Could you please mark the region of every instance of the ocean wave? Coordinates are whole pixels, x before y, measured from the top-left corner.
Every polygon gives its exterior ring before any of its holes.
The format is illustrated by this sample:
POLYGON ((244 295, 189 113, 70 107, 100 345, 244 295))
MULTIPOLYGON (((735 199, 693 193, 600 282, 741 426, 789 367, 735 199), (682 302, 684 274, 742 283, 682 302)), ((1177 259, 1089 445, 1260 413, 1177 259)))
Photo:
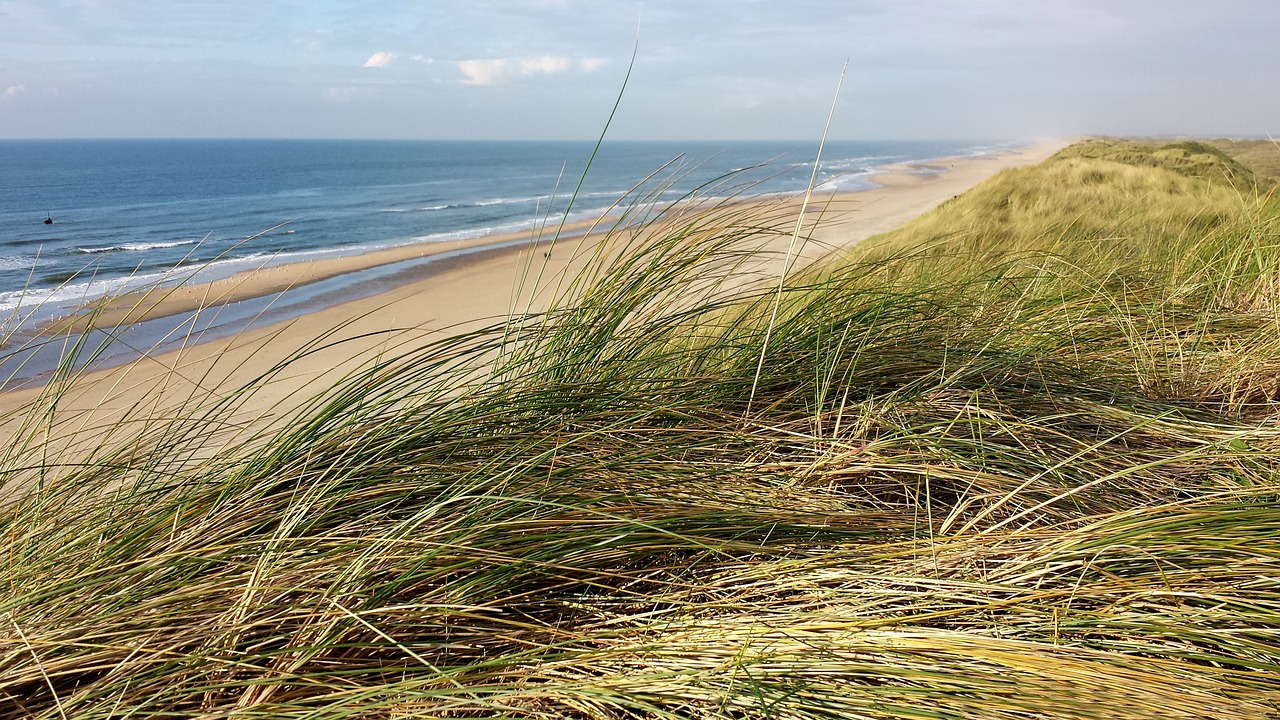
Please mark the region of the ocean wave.
POLYGON ((8 313, 22 308, 63 307, 78 305, 103 296, 148 286, 163 281, 173 279, 177 273, 170 271, 164 272, 140 274, 121 278, 97 279, 79 283, 65 283, 53 288, 28 288, 23 290, 0 292, 0 313, 8 313))
POLYGON ((846 192, 870 189, 876 186, 869 180, 877 171, 870 167, 860 172, 841 174, 824 180, 815 186, 814 190, 820 192, 846 192))
MULTIPOLYGON (((449 203, 426 206, 416 208, 422 212, 435 212, 447 210, 496 206, 500 205, 542 202, 553 200, 567 202, 571 196, 567 194, 543 194, 541 195, 497 198, 492 198, 460 203, 449 203)), ((603 191, 582 192, 577 195, 578 199, 609 197, 618 198, 626 194, 627 190, 607 190, 603 191)), ((383 212, 404 212, 399 209, 388 209, 383 212)))
POLYGON ((119 277, 93 277, 83 282, 71 283, 80 273, 76 272, 66 273, 66 280, 56 287, 30 288, 0 293, 0 313, 8 314, 36 312, 42 316, 55 317, 67 314, 79 306, 102 297, 125 293, 160 285, 171 285, 193 281, 210 281, 230 276, 239 270, 260 267, 281 254, 259 253, 213 261, 190 261, 168 266, 153 265, 154 272, 141 272, 119 277))
POLYGON ((470 205, 476 207, 481 207, 505 204, 512 204, 536 202, 547 200, 553 197, 548 194, 543 195, 515 197, 494 198, 476 201, 470 205))
MULTIPOLYGON (((603 197, 620 198, 627 194, 630 190, 607 190, 605 191, 596 191, 579 193, 577 197, 580 199, 583 198, 599 198, 603 197)), ((567 199, 568 195, 563 197, 567 199)))
POLYGON ((868 170, 880 165, 889 164, 905 160, 904 156, 880 155, 861 156, 823 160, 820 167, 824 170, 836 171, 859 170, 868 170))
POLYGON ((37 260, 35 256, 22 255, 14 256, 0 257, 0 271, 13 270, 30 270, 35 265, 37 260))
MULTIPOLYGON (((525 219, 487 226, 473 227, 414 236, 406 240, 387 243, 381 243, 365 246, 371 250, 417 243, 426 243, 473 239, 526 231, 543 225, 542 219, 525 219)), ((562 219, 569 224, 599 217, 614 208, 613 204, 574 210, 566 219, 557 211, 546 225, 548 236, 555 232, 562 219)))
POLYGON ((95 247, 87 247, 75 248, 74 252, 81 254, 95 254, 126 251, 131 252, 140 252, 157 249, 163 249, 193 245, 199 241, 193 240, 187 241, 177 241, 146 243, 126 243, 118 245, 95 247))

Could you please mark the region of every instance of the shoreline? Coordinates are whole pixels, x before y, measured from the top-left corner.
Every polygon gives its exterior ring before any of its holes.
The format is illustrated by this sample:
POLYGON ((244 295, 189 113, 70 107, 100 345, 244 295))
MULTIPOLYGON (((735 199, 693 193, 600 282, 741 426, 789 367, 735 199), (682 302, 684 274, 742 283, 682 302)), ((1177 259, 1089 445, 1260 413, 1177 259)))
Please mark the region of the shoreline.
MULTIPOLYGON (((222 307, 255 297, 267 297, 365 269, 461 251, 469 254, 443 262, 427 262, 410 269, 394 283, 370 295, 307 308, 297 316, 241 328, 209 340, 189 331, 177 349, 154 353, 145 350, 118 364, 93 368, 76 384, 75 397, 61 406, 71 413, 77 407, 88 416, 127 412, 143 401, 164 404, 164 397, 212 391, 264 373, 322 337, 344 345, 340 351, 316 353, 290 366, 290 382, 274 382, 272 392, 259 392, 261 413, 282 410, 274 402, 293 398, 302 388, 375 353, 463 330, 506 315, 512 308, 521 267, 531 268, 546 284, 581 272, 603 232, 587 233, 592 226, 611 227, 614 220, 607 217, 567 225, 558 239, 575 247, 535 259, 532 230, 496 237, 406 245, 366 253, 262 268, 208 283, 161 289, 113 298, 97 317, 124 325, 222 307), (405 332, 417 339, 393 338, 395 332, 405 332)), ((902 224, 1003 169, 1039 162, 1069 142, 1049 140, 975 156, 930 159, 885 168, 871 177, 874 188, 844 193, 816 193, 805 225, 811 241, 796 260, 804 264, 902 224)), ((17 382, 0 392, 0 413, 37 397, 46 375, 17 382)), ((786 213, 799 206, 800 197, 748 198, 742 201, 786 213)))
POLYGON ((68 315, 50 320, 17 335, 25 337, 49 333, 81 332, 90 328, 111 328, 193 312, 290 291, 321 281, 365 270, 419 260, 429 261, 440 256, 498 251, 524 243, 534 246, 580 237, 606 221, 609 215, 594 219, 573 221, 544 232, 537 228, 454 240, 406 243, 356 254, 270 265, 238 271, 229 276, 210 281, 185 283, 173 286, 162 285, 97 299, 68 315))
MULTIPOLYGON (((83 332, 92 329, 112 329, 209 309, 293 291, 318 282, 377 268, 419 260, 429 263, 441 255, 486 253, 512 249, 522 244, 537 248, 549 243, 577 240, 616 218, 607 213, 599 217, 574 221, 559 225, 442 241, 412 242, 355 254, 289 262, 246 269, 218 279, 156 286, 98 298, 67 315, 51 319, 13 334, 9 343, 0 343, 0 348, 40 336, 83 332)), ((813 195, 834 203, 879 189, 915 185, 947 172, 957 164, 1015 154, 1036 144, 968 156, 945 156, 880 166, 866 179, 873 187, 849 191, 815 191, 813 195)), ((801 197, 803 191, 777 196, 783 199, 801 197)), ((744 202, 761 203, 763 198, 745 198, 744 202)))

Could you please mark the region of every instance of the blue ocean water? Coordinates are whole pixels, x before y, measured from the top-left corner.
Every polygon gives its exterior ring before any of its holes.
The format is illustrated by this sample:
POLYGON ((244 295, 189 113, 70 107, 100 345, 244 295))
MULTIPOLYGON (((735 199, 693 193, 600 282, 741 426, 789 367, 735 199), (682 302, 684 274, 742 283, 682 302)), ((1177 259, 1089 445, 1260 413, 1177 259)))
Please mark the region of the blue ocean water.
MULTIPOLYGON (((278 140, 60 140, 0 141, 0 324, 37 312, 35 320, 63 314, 100 295, 165 280, 208 279, 246 268, 341 253, 361 253, 384 246, 491 234, 531 227, 544 216, 560 216, 592 153, 591 142, 296 141, 278 140)), ((680 176, 671 191, 678 193, 744 168, 767 162, 769 166, 734 177, 734 183, 760 183, 752 192, 802 191, 808 180, 817 143, 606 142, 590 167, 571 214, 576 218, 599 214, 637 182, 675 160, 659 177, 680 176)), ((873 169, 886 164, 991 150, 989 142, 829 142, 819 176, 825 187, 860 189, 873 169)))

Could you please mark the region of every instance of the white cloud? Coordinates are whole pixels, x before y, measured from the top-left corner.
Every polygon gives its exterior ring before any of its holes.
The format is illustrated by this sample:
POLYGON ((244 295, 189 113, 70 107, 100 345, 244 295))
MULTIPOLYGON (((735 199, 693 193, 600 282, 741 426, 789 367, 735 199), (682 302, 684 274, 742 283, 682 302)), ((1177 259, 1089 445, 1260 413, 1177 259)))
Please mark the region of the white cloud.
POLYGON ((457 61, 455 64, 465 77, 462 81, 464 84, 483 85, 494 85, 530 76, 562 73, 576 67, 590 71, 599 67, 606 61, 598 59, 575 60, 564 56, 537 56, 539 57, 478 59, 457 61))
POLYGON ((425 64, 430 64, 434 63, 434 59, 420 54, 418 54, 409 58, 413 61, 419 62, 425 64))
POLYGON ((587 58, 579 61, 579 64, 582 70, 589 72, 596 70, 608 63, 608 60, 604 58, 587 58))
POLYGON ((508 74, 509 61, 505 59, 479 59, 458 61, 456 65, 465 76, 464 84, 487 85, 495 84, 502 81, 508 74))
POLYGON ((363 66, 365 68, 379 68, 387 66, 396 56, 393 52, 379 51, 370 56, 363 66))
POLYGON ((15 98, 27 90, 26 86, 22 84, 7 87, 0 95, 0 99, 8 100, 15 98))
POLYGON ((553 74, 562 72, 570 68, 570 59, 565 57, 542 56, 535 58, 528 58, 519 60, 520 75, 525 76, 539 74, 553 74))

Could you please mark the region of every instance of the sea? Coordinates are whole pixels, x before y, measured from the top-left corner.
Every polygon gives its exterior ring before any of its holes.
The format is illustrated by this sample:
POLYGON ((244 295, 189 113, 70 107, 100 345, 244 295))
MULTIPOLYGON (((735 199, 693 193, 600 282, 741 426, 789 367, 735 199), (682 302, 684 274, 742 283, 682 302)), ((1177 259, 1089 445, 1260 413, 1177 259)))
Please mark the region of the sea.
MULTIPOLYGON (((619 202, 660 192, 665 200, 695 193, 705 197, 803 192, 812 175, 818 142, 603 142, 545 142, 540 141, 158 140, 0 140, 0 338, 10 350, 0 350, 0 379, 48 372, 48 363, 14 355, 14 338, 103 296, 150 286, 215 280, 247 269, 337 255, 359 254, 396 245, 481 237, 598 216, 619 202)), ((820 190, 864 190, 876 168, 943 156, 976 155, 1008 148, 1010 143, 967 141, 828 141, 816 174, 820 190)), ((333 279, 287 303, 269 302, 270 314, 248 307, 241 313, 264 322, 350 299, 379 286, 366 275, 333 279)), ((156 326, 151 332, 158 338, 174 333, 156 326)))

